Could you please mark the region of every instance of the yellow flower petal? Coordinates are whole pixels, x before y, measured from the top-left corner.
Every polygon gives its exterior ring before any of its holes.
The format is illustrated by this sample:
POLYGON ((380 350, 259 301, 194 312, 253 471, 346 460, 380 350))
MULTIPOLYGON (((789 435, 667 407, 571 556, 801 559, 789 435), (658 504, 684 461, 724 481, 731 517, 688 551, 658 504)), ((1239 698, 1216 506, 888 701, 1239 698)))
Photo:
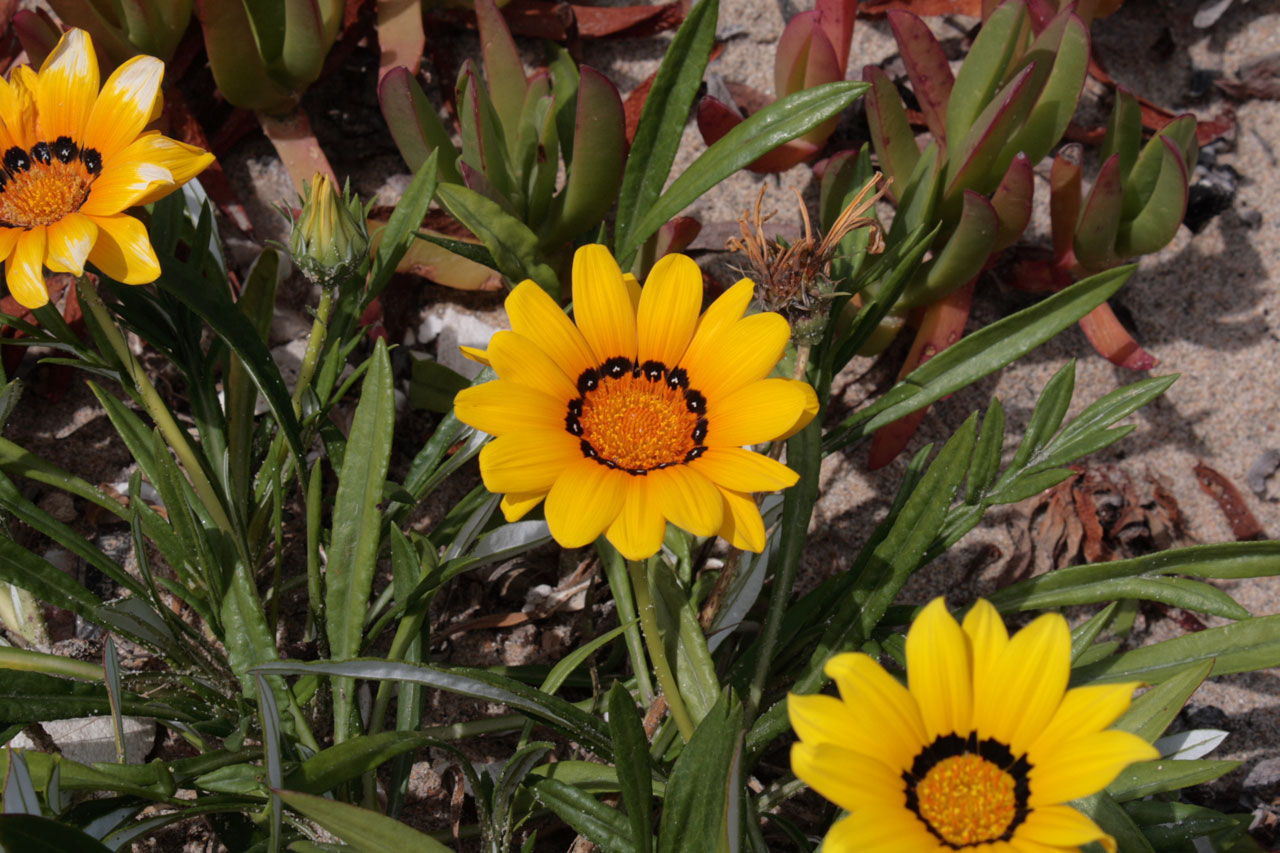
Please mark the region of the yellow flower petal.
POLYGON ((24 233, 22 229, 0 226, 0 261, 5 261, 13 251, 21 234, 24 233))
MULTIPOLYGON (((790 337, 790 326, 779 314, 765 313, 746 317, 715 335, 703 349, 696 349, 692 343, 680 363, 689 373, 691 385, 704 393, 710 401, 716 400, 767 376, 777 364, 790 337)), ((774 432, 774 437, 794 425, 804 404, 802 399, 784 426, 774 432)))
POLYGON ((754 292, 754 283, 748 279, 742 279, 719 296, 701 317, 685 358, 695 360, 706 358, 714 359, 716 355, 712 348, 718 341, 723 332, 741 320, 752 299, 754 292))
MULTIPOLYGON (((869 810, 851 815, 834 824, 822 847, 823 853, 954 853, 951 849, 943 847, 915 816, 904 809, 883 809, 874 812, 869 810)), ((987 853, 979 848, 966 848, 966 853, 987 853)))
POLYGON ((789 694, 787 698, 787 710, 791 725, 800 741, 815 746, 822 743, 841 744, 847 742, 849 733, 857 723, 845 702, 835 697, 822 694, 807 695, 789 694))
POLYGON ((641 285, 635 275, 629 272, 623 272, 623 280, 627 290, 628 296, 632 306, 633 314, 638 312, 641 294, 641 285))
POLYGON ((32 95, 24 86, 12 84, 0 76, 0 146, 5 150, 15 145, 28 150, 34 142, 31 138, 35 130, 33 126, 35 114, 32 95))
POLYGON ((483 432, 499 435, 530 429, 552 431, 563 429, 564 411, 562 402, 539 390, 510 380, 500 379, 463 389, 455 396, 454 411, 459 420, 483 432))
POLYGON ((176 177, 165 162, 165 147, 156 141, 166 139, 158 134, 149 134, 135 140, 110 161, 104 164, 102 171, 91 186, 89 195, 81 208, 82 212, 92 215, 111 215, 143 203, 145 198, 158 188, 171 189, 176 187, 176 177))
POLYGON ((546 491, 538 491, 538 492, 504 495, 500 503, 500 507, 507 522, 514 522, 520 519, 546 498, 546 491))
POLYGON ((895 812, 909 814, 905 809, 905 785, 899 773, 873 758, 841 746, 826 742, 815 744, 801 742, 793 745, 791 755, 792 768, 798 777, 827 799, 852 812, 870 808, 887 817, 895 812))
POLYGON ((95 216, 91 217, 100 230, 88 260, 109 277, 126 284, 147 284, 158 278, 161 270, 146 229, 139 220, 124 214, 109 216, 95 216))
POLYGON ((789 438, 805 428, 817 415, 820 409, 820 404, 816 392, 808 383, 797 380, 787 380, 794 383, 805 396, 804 406, 794 424, 783 433, 776 438, 780 440, 789 438))
POLYGON ((642 363, 652 359, 670 367, 675 366, 687 348, 697 326, 703 291, 701 271, 693 260, 684 255, 672 254, 663 257, 655 264, 640 295, 637 321, 638 361, 642 363))
POLYGON ((648 475, 650 494, 660 512, 673 523, 696 536, 710 536, 716 534, 722 525, 724 501, 720 493, 707 477, 683 465, 678 465, 668 468, 651 471, 648 475))
POLYGON ((999 693, 974 719, 973 724, 980 738, 993 737, 1010 747, 1014 755, 1024 754, 1035 739, 1042 733, 1057 710, 1065 693, 1070 672, 1070 631, 1062 615, 1046 612, 1012 637, 986 677, 996 685, 999 693))
POLYGON ((573 286, 574 314, 579 328, 595 355, 597 365, 613 357, 623 357, 634 361, 636 353, 636 336, 635 313, 618 265, 605 246, 594 244, 580 247, 574 255, 572 276, 573 286))
POLYGON ((612 524, 622 510, 632 478, 627 474, 607 467, 589 459, 580 459, 565 469, 552 487, 546 499, 545 515, 553 537, 565 548, 576 548, 590 544, 608 527, 612 524))
POLYGON ((606 532, 607 539, 626 559, 635 560, 646 559, 656 553, 662 546, 666 528, 666 519, 657 508, 650 496, 647 477, 634 477, 627 492, 623 508, 606 532))
POLYGON ((927 744, 924 721, 914 696, 870 657, 861 653, 843 653, 833 657, 824 665, 824 672, 836 681, 842 698, 857 724, 847 734, 844 742, 857 751, 874 757, 900 772, 910 768, 913 760, 927 744))
POLYGON ((70 213, 59 220, 47 226, 47 243, 45 264, 53 271, 82 275, 84 271, 84 265, 96 240, 98 233, 98 226, 88 217, 79 213, 70 213))
POLYGON ((566 467, 582 458, 577 440, 562 430, 528 430, 500 436, 483 447, 479 455, 481 473, 487 490, 496 493, 526 494, 549 490, 566 467))
POLYGON ((751 383, 724 397, 708 397, 707 415, 708 423, 707 443, 709 447, 739 447, 767 441, 779 435, 795 422, 796 414, 804 404, 804 396, 790 380, 778 379, 767 379, 751 383))
POLYGON ((1159 759, 1159 753, 1148 743, 1138 736, 1120 730, 1108 730, 1065 741, 1054 753, 1040 757, 1042 763, 1033 766, 1029 774, 1030 786, 1029 804, 1033 807, 1063 803, 1098 791, 1106 787, 1131 763, 1159 759))
POLYGON ((1094 821, 1075 809, 1064 805, 1049 805, 1033 809, 1015 832, 1016 841, 1028 840, 1053 848, 1078 848, 1090 842, 1103 839, 1107 835, 1094 821))
POLYGON ((1033 764, 1041 762, 1042 756, 1049 755, 1067 740, 1106 729, 1128 709, 1137 683, 1122 683, 1118 684, 1090 685, 1069 690, 1049 723, 1028 749, 1028 757, 1033 764))
POLYGON ((512 290, 505 303, 512 330, 526 337, 545 353, 574 381, 587 369, 598 365, 595 356, 578 330, 561 309, 542 288, 532 281, 525 281, 512 290))
POLYGON ((215 160, 214 155, 201 149, 158 134, 144 134, 143 138, 153 138, 149 143, 150 155, 156 163, 168 169, 172 176, 173 183, 169 185, 156 185, 134 203, 138 205, 150 204, 163 198, 207 169, 215 160))
POLYGON ((476 347, 464 346, 459 346, 459 350, 467 359, 486 366, 491 366, 487 351, 476 347))
POLYGON ((98 64, 89 35, 85 31, 73 28, 65 33, 41 66, 34 93, 40 134, 45 141, 51 142, 65 135, 78 143, 85 138, 86 122, 98 96, 99 78, 98 64))
POLYGON ((12 252, 5 262, 7 285, 12 296, 24 307, 35 310, 49 302, 43 274, 43 264, 46 248, 46 231, 44 227, 35 227, 20 233, 12 252))
MULTIPOLYGON (((89 116, 83 135, 83 147, 93 148, 101 154, 105 166, 139 136, 152 118, 164 73, 164 65, 159 59, 145 55, 131 58, 119 66, 105 82, 89 116)), ((44 71, 40 76, 43 84, 44 71)))
POLYGON ((971 656, 967 637, 947 610, 945 600, 940 597, 930 602, 918 616, 908 632, 906 646, 909 689, 918 702, 929 739, 954 733, 967 735, 971 729, 973 713, 971 656))
POLYGON ((799 478, 799 474, 787 466, 766 456, 737 447, 711 447, 700 457, 690 463, 690 467, 706 476, 719 486, 739 492, 753 492, 774 491, 787 488, 795 484, 799 478))
POLYGON ((1004 685, 994 677, 1008 643, 1008 634, 998 611, 986 600, 981 599, 970 609, 963 622, 963 630, 969 638, 973 652, 973 682, 974 712, 976 720, 993 719, 1007 702, 1004 685))
POLYGON ((512 331, 499 331, 491 339, 487 353, 487 363, 491 364, 501 378, 531 387, 555 399, 559 406, 558 415, 562 422, 565 414, 564 406, 579 395, 574 383, 556 363, 530 339, 512 331))
POLYGON ((718 535, 736 548, 757 553, 762 552, 766 544, 766 533, 761 515, 755 500, 751 494, 732 490, 716 485, 724 500, 724 515, 718 535))

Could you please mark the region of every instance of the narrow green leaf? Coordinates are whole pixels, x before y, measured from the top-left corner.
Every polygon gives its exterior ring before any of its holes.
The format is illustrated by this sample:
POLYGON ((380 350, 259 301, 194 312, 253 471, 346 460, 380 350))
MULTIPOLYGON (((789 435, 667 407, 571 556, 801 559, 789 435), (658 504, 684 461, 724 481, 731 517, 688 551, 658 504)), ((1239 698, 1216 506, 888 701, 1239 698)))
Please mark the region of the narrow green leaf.
POLYGON ((1075 388, 1076 364, 1073 358, 1055 373, 1043 389, 1036 403, 1020 444, 1007 470, 1014 472, 1025 467, 1033 454, 1049 441, 1059 429, 1070 405, 1075 388))
POLYGON ((1111 727, 1133 733, 1152 743, 1162 735, 1190 697, 1209 675, 1213 668, 1213 661, 1204 661, 1186 667, 1180 672, 1148 690, 1134 700, 1127 711, 1111 727))
POLYGON ((1072 630, 1071 658, 1073 666, 1084 652, 1091 647, 1116 610, 1118 603, 1112 602, 1097 612, 1085 623, 1072 630))
POLYGON ((532 785, 532 792, 542 804, 553 811, 573 829, 607 853, 640 853, 629 841, 630 830, 627 821, 620 812, 601 803, 594 796, 554 778, 547 778, 532 785))
POLYGON ((607 696, 610 732, 614 742, 617 776, 631 828, 631 835, 636 851, 651 851, 653 847, 652 807, 653 781, 648 745, 639 711, 629 692, 616 681, 607 696))
POLYGON ((1123 802, 1204 783, 1224 775, 1241 765, 1241 761, 1211 760, 1159 760, 1134 764, 1127 768, 1106 790, 1114 801, 1123 802))
POLYGON ((1142 831, 1119 805, 1107 792, 1103 791, 1074 801, 1070 804, 1095 821, 1103 830, 1116 839, 1118 849, 1123 850, 1127 853, 1156 853, 1142 831))
POLYGON ((362 305, 367 305, 387 285, 421 225, 437 188, 439 173, 436 167, 440 157, 440 150, 433 150, 417 169, 409 186, 393 211, 381 233, 381 239, 373 261, 369 285, 362 299, 362 305))
MULTIPOLYGON (((332 541, 328 553, 326 577, 326 629, 334 659, 350 658, 358 654, 380 541, 381 515, 379 511, 391 449, 395 410, 391 368, 385 341, 379 340, 371 357, 372 365, 366 377, 347 443, 361 452, 347 454, 340 471, 334 508, 332 541)), ((334 689, 335 743, 346 739, 352 706, 354 685, 349 679, 336 680, 334 689)))
POLYGON ((1003 407, 998 398, 993 397, 984 416, 967 477, 965 503, 970 504, 977 504, 985 491, 994 480, 997 474, 1003 449, 1005 421, 1003 407))
POLYGON ((275 792, 285 804, 309 818, 347 843, 359 853, 386 853, 393 850, 418 851, 425 853, 447 853, 450 848, 398 821, 375 812, 332 799, 296 792, 279 790, 275 792))
POLYGON ((553 295, 559 292, 560 284, 555 272, 541 260, 538 238, 530 228, 504 211, 500 206, 476 192, 465 187, 449 184, 440 184, 436 189, 436 196, 450 213, 476 235, 490 252, 500 271, 513 285, 527 278, 535 281, 553 295))
POLYGON ((619 243, 619 262, 624 269, 628 268, 639 246, 664 224, 712 187, 767 152, 803 134, 813 127, 838 114, 868 88, 866 83, 837 82, 814 87, 783 98, 763 108, 734 128, 697 158, 645 212, 632 228, 625 241, 619 243))
POLYGON ((692 7, 668 47, 645 100, 631 145, 618 200, 615 229, 615 241, 618 246, 629 244, 631 227, 658 198, 669 176, 691 107, 699 89, 714 40, 720 0, 703 0, 692 7))
POLYGON ((1037 465, 1052 467, 1066 464, 1092 451, 1094 442, 1109 437, 1105 429, 1163 394, 1179 377, 1178 373, 1144 379, 1111 392, 1091 404, 1069 423, 1044 449, 1037 457, 1037 465))
POLYGON ((66 853, 71 850, 80 853, 111 853, 110 849, 96 839, 76 828, 48 818, 31 814, 0 814, 0 850, 28 853, 66 853))
POLYGON ((1036 592, 1033 585, 1025 588, 1017 598, 1017 608, 1024 610, 1040 610, 1061 607, 1103 603, 1119 599, 1137 599, 1154 601, 1192 611, 1238 620, 1249 618, 1250 613, 1217 587, 1188 579, 1158 577, 1118 577, 1041 592, 1036 592))
POLYGON ((743 711, 731 690, 726 690, 701 723, 675 763, 666 788, 657 848, 658 853, 682 853, 686 851, 712 851, 717 849, 725 832, 725 809, 728 787, 742 784, 730 771, 735 756, 741 747, 743 711))
POLYGON ((1139 825, 1153 847, 1159 850, 1191 849, 1195 839, 1239 825, 1237 820, 1214 809, 1187 803, 1173 802, 1152 799, 1125 802, 1123 810, 1139 825))

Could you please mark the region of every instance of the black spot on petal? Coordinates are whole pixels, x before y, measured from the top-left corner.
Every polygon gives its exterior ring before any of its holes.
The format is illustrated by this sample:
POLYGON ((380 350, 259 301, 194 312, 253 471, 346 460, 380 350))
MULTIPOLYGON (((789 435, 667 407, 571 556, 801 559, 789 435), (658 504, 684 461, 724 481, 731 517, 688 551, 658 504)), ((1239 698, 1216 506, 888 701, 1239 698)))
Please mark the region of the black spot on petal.
POLYGON ((688 388, 689 382, 687 372, 682 368, 677 367, 669 370, 667 374, 667 384, 673 388, 688 388))
POLYGON ((3 158, 4 166, 11 175, 17 175, 29 169, 31 165, 31 161, 28 153, 21 148, 14 146, 9 149, 4 153, 3 158))
POLYGON ((53 153, 61 163, 68 164, 76 157, 79 152, 78 147, 69 136, 60 136, 54 142, 52 148, 53 153))
POLYGON ((660 382, 666 372, 666 368, 664 364, 655 360, 647 360, 639 368, 642 375, 648 380, 652 382, 660 382))
POLYGON ((580 393, 585 394, 596 389, 599 385, 600 377, 599 373, 593 368, 588 368, 581 373, 577 380, 577 387, 580 393))
POLYGON ((101 171, 102 165, 102 158, 99 152, 94 149, 87 148, 80 151, 80 158, 86 169, 92 175, 96 175, 101 171))
POLYGON ((702 444, 708 434, 708 420, 705 418, 700 418, 697 422, 691 436, 693 441, 698 444, 702 444))
POLYGON ((622 377, 627 373, 631 372, 633 365, 631 361, 624 357, 615 357, 607 360, 602 366, 602 373, 610 378, 617 379, 622 377))
POLYGON ((686 389, 685 394, 686 409, 691 412, 697 414, 705 414, 707 410, 707 402, 705 396, 699 391, 692 389, 686 389))
POLYGON ((50 147, 47 142, 41 141, 32 146, 30 150, 31 157, 42 164, 47 165, 51 163, 53 155, 50 147))

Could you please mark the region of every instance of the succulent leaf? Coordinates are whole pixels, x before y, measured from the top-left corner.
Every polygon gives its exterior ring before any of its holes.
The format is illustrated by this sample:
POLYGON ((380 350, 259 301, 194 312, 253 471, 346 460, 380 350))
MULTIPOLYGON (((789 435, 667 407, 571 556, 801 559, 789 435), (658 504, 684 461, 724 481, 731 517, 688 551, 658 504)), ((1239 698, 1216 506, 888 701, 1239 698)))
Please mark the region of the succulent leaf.
MULTIPOLYGON (((1042 87, 1038 86, 1039 95, 1026 120, 1007 146, 1001 161, 1018 152, 1024 152, 1034 164, 1043 159, 1061 138, 1075 113, 1087 73, 1090 54, 1090 41, 1087 29, 1078 17, 1067 12, 1054 21, 1062 20, 1062 31, 1054 54, 1045 58, 1048 71, 1042 87)), ((1038 51, 1033 46, 1032 55, 1038 51)))
POLYGON ((267 63, 260 49, 255 30, 242 0, 200 0, 200 19, 211 70, 218 88, 229 102, 236 106, 274 114, 286 114, 297 104, 298 94, 278 82, 269 74, 267 63))
MULTIPOLYGON (((921 18, 904 10, 890 10, 888 19, 901 54, 915 94, 932 136, 942 145, 947 145, 949 102, 953 102, 953 88, 955 81, 943 49, 921 18)), ((955 90, 958 96, 962 90, 955 90)))
POLYGON ((1055 261, 1062 261, 1073 248, 1074 234, 1082 202, 1082 184, 1081 151, 1078 142, 1062 148, 1054 159, 1050 175, 1050 213, 1055 261))
POLYGON ((480 36, 485 76, 490 97, 497 115, 505 131, 511 157, 516 160, 516 138, 523 108, 526 102, 527 80, 519 53, 501 12, 492 0, 475 0, 474 5, 480 36))
POLYGON ((403 66, 412 74, 417 74, 425 47, 425 37, 420 0, 379 0, 376 9, 377 42, 380 52, 380 82, 392 68, 403 66))
POLYGON ((486 89, 481 83, 471 60, 466 60, 460 73, 456 99, 458 106, 462 143, 462 160, 484 175, 498 193, 509 196, 513 189, 502 127, 486 89))
POLYGON ((1080 327, 1097 352, 1118 366, 1138 370, 1149 370, 1157 366, 1159 361, 1143 349, 1119 321, 1108 303, 1104 302, 1079 320, 1080 327))
POLYGON ((280 46, 280 61, 288 76, 288 82, 296 91, 302 91, 319 77, 328 53, 336 38, 342 19, 344 0, 284 0, 284 30, 280 46))
POLYGON ((1127 221, 1137 216, 1145 207, 1163 176, 1165 152, 1160 140, 1167 138, 1171 140, 1185 168, 1183 141, 1189 137, 1194 140, 1195 118, 1188 114, 1175 119, 1155 134, 1142 149, 1131 173, 1124 177, 1124 193, 1122 219, 1127 221))
POLYGON ((458 152, 437 113, 408 69, 397 67, 389 71, 383 78, 378 91, 381 110, 398 150, 411 170, 416 172, 426 160, 433 150, 439 151, 438 168, 440 180, 461 183, 461 177, 456 166, 458 152))
POLYGON ((983 25, 957 75, 954 89, 947 107, 946 136, 956 144, 964 137, 995 95, 1019 51, 1018 37, 1021 32, 1027 12, 1023 0, 1006 0, 991 15, 983 25))
POLYGON ((551 74, 552 89, 555 100, 557 134, 565 161, 570 162, 573 156, 574 132, 578 88, 580 75, 576 64, 568 53, 558 45, 552 44, 548 46, 549 53, 548 68, 551 74))
POLYGON ((898 196, 899 200, 898 211, 891 226, 887 240, 891 246, 932 218, 938 201, 941 185, 942 151, 937 141, 931 143, 920 156, 913 171, 898 196))
POLYGON ((1122 221, 1118 230, 1116 251, 1120 258, 1151 253, 1160 250, 1173 239, 1185 214, 1188 196, 1188 172, 1182 153, 1174 139, 1167 136, 1157 136, 1154 140, 1162 154, 1160 171, 1144 205, 1136 216, 1122 221))
POLYGON ((920 153, 907 117, 904 106, 895 86, 886 73, 877 66, 867 65, 863 70, 863 79, 872 85, 864 101, 871 139, 882 168, 892 180, 889 191, 896 198, 900 198, 912 173, 920 158, 920 153))
POLYGON ((924 267, 903 295, 903 305, 913 307, 942 298, 978 275, 981 271, 994 247, 999 230, 998 216, 992 203, 985 196, 967 189, 963 194, 962 211, 955 230, 931 262, 924 267))
POLYGON ((1138 157, 1142 141, 1142 128, 1141 109, 1137 99, 1130 91, 1122 87, 1117 87, 1114 104, 1100 153, 1100 158, 1104 161, 1114 154, 1120 154, 1120 174, 1126 179, 1131 174, 1138 157))
MULTIPOLYGON (((1036 93, 1031 83, 1037 66, 1033 64, 1026 67, 996 95, 969 128, 961 141, 957 139, 947 166, 946 197, 953 201, 960 190, 969 189, 988 191, 1003 173, 1000 156, 1011 134, 1019 127, 1029 114, 1036 93)), ((1008 160, 1002 166, 1007 169, 1008 160)))
POLYGON ((857 12, 858 0, 817 0, 815 7, 818 17, 818 24, 835 50, 840 73, 838 79, 842 79, 848 67, 852 35, 857 12))
POLYGON ((786 25, 779 39, 775 53, 775 91, 777 98, 805 89, 805 80, 813 36, 817 28, 817 11, 807 11, 796 15, 786 25))
POLYGON ((998 252, 1014 244, 1028 225, 1032 213, 1034 177, 1031 161, 1026 154, 1019 153, 1014 158, 1000 184, 993 195, 991 201, 997 215, 998 229, 992 252, 998 252))
POLYGON ((1078 263, 1087 270, 1095 271, 1105 269, 1115 263, 1115 240, 1121 217, 1123 197, 1118 154, 1113 154, 1102 166, 1079 216, 1074 237, 1074 251, 1078 263))

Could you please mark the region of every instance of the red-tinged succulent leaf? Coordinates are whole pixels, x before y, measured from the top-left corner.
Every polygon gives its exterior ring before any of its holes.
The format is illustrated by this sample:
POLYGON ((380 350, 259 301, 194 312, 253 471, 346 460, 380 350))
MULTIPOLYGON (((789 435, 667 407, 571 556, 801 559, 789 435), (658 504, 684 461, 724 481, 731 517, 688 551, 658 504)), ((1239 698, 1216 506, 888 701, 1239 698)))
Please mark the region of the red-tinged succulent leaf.
POLYGON ((994 11, 983 25, 958 73, 947 109, 946 133, 953 149, 965 137, 996 94, 1020 51, 1018 39, 1026 20, 1026 10, 1022 0, 1007 0, 994 11))
POLYGON ((197 0, 210 67, 219 91, 234 106, 277 115, 287 115, 297 104, 300 95, 277 82, 269 75, 266 63, 261 54, 249 15, 242 0, 197 0))
POLYGON ((858 0, 817 0, 815 8, 818 15, 818 25, 834 48, 840 73, 836 79, 843 79, 848 66, 852 35, 858 8, 858 0))
POLYGON ((1146 208, 1160 181, 1170 179, 1165 174, 1165 149, 1159 140, 1169 140, 1180 161, 1186 166, 1184 143, 1194 144, 1194 117, 1185 114, 1157 133, 1141 151, 1131 172, 1122 175, 1124 183, 1124 197, 1121 217, 1123 222, 1131 220, 1142 210, 1146 208))
POLYGON ((947 141, 947 115, 955 81, 943 49, 921 18, 907 11, 894 10, 889 12, 888 19, 902 57, 915 94, 931 133, 939 143, 945 145, 947 141))
POLYGON ((702 229, 702 224, 698 219, 686 216, 681 216, 673 219, 661 227, 657 233, 656 253, 655 257, 659 258, 667 254, 682 252, 689 247, 698 236, 702 229))
POLYGON ((983 0, 865 0, 859 6, 859 15, 867 17, 877 17, 882 16, 893 10, 906 10, 923 17, 951 15, 962 15, 977 17, 982 14, 983 0))
POLYGON ((953 199, 959 191, 969 189, 989 192, 1002 174, 999 156, 1010 136, 1029 114, 1036 93, 1030 82, 1035 72, 1035 65, 1026 67, 1006 86, 996 96, 974 122, 962 139, 953 140, 954 159, 948 161, 945 196, 953 199))
MULTIPOLYGON (((422 277, 444 286, 459 290, 470 291, 498 290, 502 285, 502 277, 499 272, 451 252, 422 238, 410 242, 408 249, 396 268, 397 272, 422 277)), ((386 227, 387 219, 371 217, 368 222, 372 251, 376 252, 381 236, 381 231, 386 227)), ((469 235, 461 237, 454 233, 447 234, 424 228, 425 233, 447 236, 479 245, 479 241, 469 235)))
MULTIPOLYGON (((823 31, 815 28, 812 32, 805 70, 803 89, 812 88, 823 84, 844 80, 844 70, 839 67, 834 49, 823 31)), ((819 150, 835 130, 839 122, 839 114, 816 126, 795 140, 792 148, 810 145, 819 150)))
MULTIPOLYGON (((547 0, 512 0, 503 6, 504 17, 509 28, 514 35, 560 42, 566 41, 575 28, 574 10, 566 3, 547 0)), ((467 26, 470 15, 463 9, 438 11, 436 14, 460 26, 467 26)))
POLYGON ((1062 27, 1051 55, 1043 55, 1040 47, 1034 45, 1030 55, 1039 68, 1042 56, 1047 72, 1042 82, 1033 80, 1032 85, 1040 92, 1021 128, 1016 130, 1001 159, 1017 152, 1024 152, 1034 164, 1043 159, 1061 138, 1076 110, 1086 77, 1090 50, 1089 32, 1080 18, 1067 11, 1050 25, 1053 30, 1062 27))
POLYGON ((1117 233, 1116 252, 1119 257, 1130 257, 1159 251, 1173 239, 1185 215, 1188 198, 1188 171, 1181 152, 1174 140, 1167 136, 1161 136, 1152 141, 1159 143, 1163 156, 1157 180, 1145 204, 1136 216, 1122 221, 1117 233))
POLYGON ((457 100, 462 143, 462 159, 483 173, 499 194, 509 195, 512 184, 502 126, 485 87, 480 81, 472 61, 467 59, 459 76, 457 100))
MULTIPOLYGON (((975 277, 945 297, 927 306, 915 339, 898 377, 900 381, 922 364, 959 341, 962 336, 969 317, 976 281, 975 277)), ((876 470, 887 465, 895 459, 907 445, 928 411, 925 407, 877 430, 872 439, 868 465, 869 470, 876 470)))
POLYGON ((1072 284, 1071 276, 1056 263, 1049 260, 1034 258, 1020 258, 1013 266, 1013 272, 1009 279, 1010 286, 1019 291, 1030 293, 1054 293, 1072 284))
POLYGON ((864 100, 872 143, 883 170, 892 180, 889 190, 894 197, 900 197, 906 182, 919 160, 920 152, 911 129, 902 100, 892 81, 880 67, 870 65, 863 68, 863 79, 872 85, 864 100))
POLYGON ((62 34, 62 30, 49 14, 43 10, 22 9, 13 15, 12 26, 21 46, 26 52, 33 66, 39 67, 55 47, 62 34))
MULTIPOLYGON (((1201 145, 1206 145, 1234 128, 1236 123, 1233 110, 1226 109, 1212 120, 1197 122, 1196 129, 1196 141, 1201 145)), ((1182 117, 1154 104, 1142 96, 1137 96, 1142 118, 1143 127, 1152 131, 1160 131, 1166 126, 1182 117)), ((1078 128, 1072 136, 1072 140, 1094 145, 1102 137, 1103 129, 1078 128)), ((1089 75, 1103 83, 1112 86, 1118 86, 1115 82, 1099 63, 1096 57, 1092 57, 1089 66, 1089 75)))
POLYGON ((716 142, 743 121, 743 117, 737 110, 710 96, 704 96, 698 103, 696 119, 699 130, 705 142, 710 145, 716 142))
POLYGON ((993 252, 998 252, 1014 244, 1025 230, 1031 218, 1034 186, 1034 175, 1030 159, 1024 154, 1019 153, 1013 160, 991 200, 997 216, 998 226, 993 252))
POLYGON ((1058 4, 1049 0, 1025 0, 1034 32, 1038 34, 1045 30, 1053 19, 1059 12, 1058 4))
POLYGON ((786 25, 776 47, 775 56, 774 82, 776 96, 781 97, 805 89, 805 79, 814 33, 818 27, 816 11, 806 11, 795 16, 786 25))
POLYGON ((416 75, 419 71, 426 42, 420 0, 378 0, 376 11, 376 22, 378 43, 380 52, 379 75, 380 82, 396 67, 404 66, 410 75, 416 75))
POLYGON ((820 143, 809 142, 802 137, 782 144, 746 166, 748 170, 758 174, 777 174, 788 170, 817 156, 825 145, 825 139, 820 143))
POLYGON ((617 197, 628 147, 625 135, 625 121, 621 99, 612 82, 590 66, 583 65, 580 72, 572 162, 568 166, 566 187, 552 202, 550 213, 541 230, 542 246, 554 246, 576 237, 583 231, 597 226, 617 197))
POLYGON ((1083 207, 1076 225, 1073 246, 1077 261, 1086 270, 1099 271, 1107 268, 1115 263, 1115 238, 1121 219, 1123 192, 1119 168, 1119 154, 1108 159, 1103 165, 1083 207))
POLYGON ((480 35, 485 77, 496 114, 504 129, 508 143, 513 144, 525 99, 527 80, 521 59, 513 39, 500 11, 492 0, 473 0, 480 35))
POLYGON ((684 21, 685 7, 680 1, 666 4, 617 7, 575 5, 571 7, 577 23, 578 35, 588 38, 643 38, 676 28, 684 21))
POLYGON ((1109 304, 1105 302, 1079 320, 1080 327, 1097 352, 1118 366, 1136 370, 1151 370, 1159 364, 1158 359, 1146 352, 1120 323, 1109 304))
POLYGON ((1082 184, 1081 149, 1077 143, 1063 147, 1055 157, 1050 171, 1050 213, 1055 262, 1062 262, 1073 249, 1074 234, 1082 202, 1082 184))
POLYGON ((1099 156, 1103 162, 1114 154, 1119 154, 1121 175, 1128 178, 1137 160, 1142 143, 1142 118, 1138 99, 1132 92, 1122 86, 1117 86, 1114 106, 1109 120, 1099 156))
POLYGON ((997 214, 993 205, 985 196, 967 189, 963 194, 962 211, 955 229, 929 264, 923 267, 916 280, 909 283, 901 303, 907 307, 914 307, 941 299, 980 273, 991 254, 999 229, 997 214))
POLYGON ((299 194, 303 194, 317 172, 328 175, 336 185, 337 179, 327 158, 312 130, 307 116, 300 107, 284 117, 276 117, 263 113, 258 113, 258 119, 264 133, 271 142, 289 174, 299 194))
POLYGON ((319 77, 330 49, 334 44, 342 19, 342 0, 283 0, 285 15, 284 32, 279 65, 285 72, 292 87, 300 92, 319 77))
POLYGON ((438 171, 441 179, 458 183, 461 179, 455 164, 459 156, 448 132, 411 72, 402 66, 388 70, 378 86, 378 96, 381 110, 398 150, 411 171, 416 172, 433 151, 438 150, 438 171))

